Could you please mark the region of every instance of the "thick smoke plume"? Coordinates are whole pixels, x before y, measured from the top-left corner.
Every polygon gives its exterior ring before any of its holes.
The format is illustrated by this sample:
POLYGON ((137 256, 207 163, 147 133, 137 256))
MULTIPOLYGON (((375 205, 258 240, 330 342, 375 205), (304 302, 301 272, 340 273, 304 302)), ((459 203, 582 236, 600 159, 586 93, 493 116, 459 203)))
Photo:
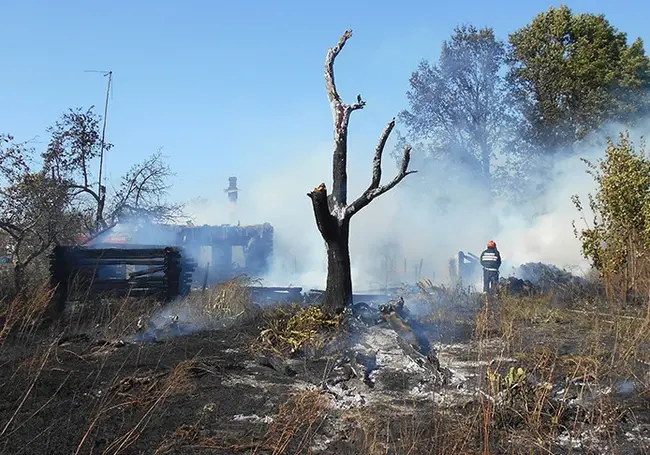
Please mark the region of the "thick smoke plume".
MULTIPOLYGON (((460 175, 442 207, 436 195, 437 176, 435 163, 417 174, 418 178, 398 187, 374 201, 352 219, 351 258, 356 292, 429 278, 438 283, 448 283, 448 261, 460 250, 479 255, 489 238, 496 240, 503 257, 502 276, 516 274, 516 266, 529 262, 550 263, 578 274, 586 273, 590 267, 581 254, 580 245, 573 232, 573 220, 580 226, 579 215, 571 201, 571 196, 577 194, 584 198, 595 191, 594 181, 580 157, 594 162, 605 155, 606 136, 616 137, 625 128, 619 125, 611 125, 575 145, 573 153, 549 153, 546 165, 551 169, 544 182, 547 190, 523 206, 517 206, 497 198, 491 205, 485 205, 481 186, 460 175)), ((326 259, 324 245, 315 225, 311 205, 305 193, 321 182, 331 181, 331 146, 324 143, 309 154, 298 156, 261 176, 239 175, 240 196, 236 217, 243 225, 269 222, 275 227, 275 257, 272 269, 263 284, 282 286, 295 285, 307 288, 324 288, 326 273, 326 259)), ((365 147, 351 146, 349 160, 349 187, 350 200, 360 194, 369 182, 372 148, 370 137, 365 147)), ((198 225, 229 223, 230 209, 225 195, 202 203, 194 202, 187 207, 198 225)), ((397 170, 390 159, 386 159, 383 178, 389 178, 397 170)), ((637 142, 647 129, 646 124, 630 133, 637 142)), ((414 169, 420 168, 416 157, 414 169)))

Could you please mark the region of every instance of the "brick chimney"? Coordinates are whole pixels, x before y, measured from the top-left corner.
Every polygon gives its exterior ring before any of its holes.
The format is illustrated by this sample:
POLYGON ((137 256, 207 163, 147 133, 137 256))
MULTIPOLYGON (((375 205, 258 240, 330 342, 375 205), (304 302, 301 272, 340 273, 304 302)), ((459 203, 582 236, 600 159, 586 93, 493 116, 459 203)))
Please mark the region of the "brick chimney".
POLYGON ((229 177, 229 184, 228 188, 224 190, 227 193, 229 202, 229 206, 230 224, 234 225, 238 224, 237 215, 237 203, 239 190, 237 187, 237 177, 229 177))

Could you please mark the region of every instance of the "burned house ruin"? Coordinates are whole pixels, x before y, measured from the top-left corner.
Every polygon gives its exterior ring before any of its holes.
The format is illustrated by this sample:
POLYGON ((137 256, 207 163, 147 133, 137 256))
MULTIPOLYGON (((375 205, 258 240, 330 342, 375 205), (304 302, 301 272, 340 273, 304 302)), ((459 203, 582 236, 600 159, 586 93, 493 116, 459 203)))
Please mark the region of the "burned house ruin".
POLYGON ((454 284, 470 285, 477 282, 481 279, 481 269, 479 257, 471 253, 460 251, 449 262, 449 273, 451 281, 454 284))
MULTIPOLYGON (((273 253, 273 227, 268 223, 246 226, 229 224, 208 226, 157 224, 137 220, 118 224, 95 238, 75 246, 58 246, 51 256, 51 274, 53 285, 65 290, 66 298, 81 275, 86 290, 125 293, 137 290, 139 294, 163 293, 167 300, 187 293, 192 287, 209 286, 242 275, 258 278, 266 274, 270 266, 273 253)), ((235 177, 230 177, 230 186, 226 190, 230 203, 231 221, 236 215, 237 188, 235 177)))
POLYGON ((268 222, 260 225, 242 226, 223 225, 219 226, 191 226, 179 227, 176 236, 175 245, 181 247, 186 254, 196 260, 197 264, 195 276, 195 282, 205 282, 209 285, 224 281, 236 276, 245 275, 253 277, 260 277, 268 271, 273 251, 273 228, 268 222))

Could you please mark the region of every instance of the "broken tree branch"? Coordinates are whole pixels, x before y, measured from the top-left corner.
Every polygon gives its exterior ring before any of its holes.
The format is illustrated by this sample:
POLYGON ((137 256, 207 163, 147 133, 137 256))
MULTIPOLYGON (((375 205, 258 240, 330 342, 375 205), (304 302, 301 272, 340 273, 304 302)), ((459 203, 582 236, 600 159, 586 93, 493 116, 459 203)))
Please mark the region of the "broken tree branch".
POLYGON ((335 218, 333 216, 330 212, 328 205, 328 196, 326 186, 323 182, 306 195, 311 199, 318 229, 325 240, 329 239, 335 236, 337 227, 335 218))
POLYGON ((71 183, 69 183, 68 186, 71 189, 76 189, 80 191, 74 194, 77 195, 84 192, 88 194, 99 203, 100 199, 100 196, 93 190, 87 185, 82 185, 71 183))

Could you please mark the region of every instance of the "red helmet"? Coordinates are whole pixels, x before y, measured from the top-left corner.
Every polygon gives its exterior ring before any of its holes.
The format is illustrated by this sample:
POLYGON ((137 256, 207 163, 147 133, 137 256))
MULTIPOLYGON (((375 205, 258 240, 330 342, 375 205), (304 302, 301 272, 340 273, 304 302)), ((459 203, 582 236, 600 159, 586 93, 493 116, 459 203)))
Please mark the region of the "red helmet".
POLYGON ((487 245, 488 248, 496 248, 496 243, 492 240, 490 240, 487 245))

